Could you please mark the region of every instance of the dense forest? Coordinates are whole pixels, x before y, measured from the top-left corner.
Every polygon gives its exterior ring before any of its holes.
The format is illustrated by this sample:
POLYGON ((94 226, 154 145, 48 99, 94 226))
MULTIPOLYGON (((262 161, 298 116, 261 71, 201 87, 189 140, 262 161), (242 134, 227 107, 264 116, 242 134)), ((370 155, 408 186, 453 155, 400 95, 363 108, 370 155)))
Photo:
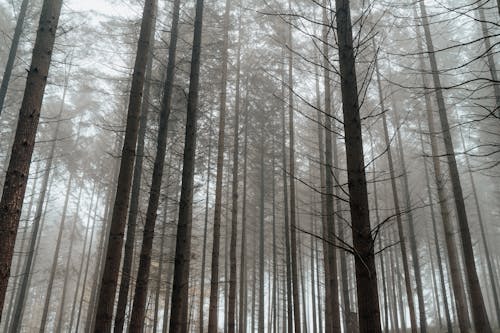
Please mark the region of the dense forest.
POLYGON ((167 0, 0 0, 0 249, 0 332, 22 332, 319 333, 434 333, 438 332, 485 333, 500 332, 500 73, 500 0, 167 0))

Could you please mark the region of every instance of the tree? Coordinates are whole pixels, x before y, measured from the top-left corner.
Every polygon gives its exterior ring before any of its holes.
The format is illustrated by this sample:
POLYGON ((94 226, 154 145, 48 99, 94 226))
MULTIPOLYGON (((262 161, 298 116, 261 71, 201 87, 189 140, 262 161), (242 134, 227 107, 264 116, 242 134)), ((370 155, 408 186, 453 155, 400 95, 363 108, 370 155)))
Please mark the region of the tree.
POLYGON ((359 319, 359 327, 361 332, 368 332, 381 333, 381 328, 375 263, 374 244, 370 224, 366 178, 364 167, 363 152, 356 73, 355 59, 353 50, 352 29, 349 0, 336 0, 336 12, 341 86, 344 120, 345 140, 347 160, 347 167, 350 211, 352 224, 353 244, 355 252, 356 283, 357 287, 359 319))
POLYGON ((62 0, 44 0, 41 13, 30 67, 27 78, 15 136, 0 203, 0 314, 3 308, 12 260, 13 253, 22 206, 27 184, 30 165, 33 152, 42 103, 52 56, 58 23, 62 5, 62 0))

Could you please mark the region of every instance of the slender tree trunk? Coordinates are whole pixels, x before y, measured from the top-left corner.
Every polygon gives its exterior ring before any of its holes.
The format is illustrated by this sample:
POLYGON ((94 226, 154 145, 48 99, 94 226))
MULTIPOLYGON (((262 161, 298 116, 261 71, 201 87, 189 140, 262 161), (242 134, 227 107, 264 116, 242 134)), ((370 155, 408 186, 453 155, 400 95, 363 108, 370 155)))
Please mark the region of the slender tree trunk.
POLYGON ((475 329, 479 332, 488 333, 492 332, 488 318, 480 286, 475 264, 474 255, 463 195, 451 134, 444 98, 439 75, 439 71, 436 58, 425 5, 425 1, 420 1, 420 8, 431 68, 439 114, 446 154, 452 186, 459 225, 466 275, 467 286, 471 299, 472 315, 475 329))
POLYGON ((232 180, 232 196, 231 219, 230 263, 229 291, 228 316, 228 333, 236 333, 236 299, 237 277, 236 246, 237 248, 238 204, 238 183, 239 161, 239 141, 240 93, 240 81, 241 59, 241 16, 239 22, 239 32, 237 52, 236 79, 236 91, 234 116, 233 135, 233 157, 232 180))
POLYGON ((259 161, 260 180, 259 191, 259 286, 258 315, 258 325, 256 333, 264 333, 264 260, 265 250, 264 237, 265 229, 264 225, 265 215, 265 194, 266 190, 265 185, 265 156, 266 152, 265 147, 265 142, 264 138, 266 134, 265 131, 265 115, 261 113, 260 117, 262 117, 260 125, 261 130, 260 134, 259 161))
POLYGON ((148 289, 149 275, 155 226, 162 182, 164 165, 166 150, 168 123, 170 113, 175 70, 175 57, 179 16, 180 0, 176 0, 174 4, 171 37, 169 48, 169 58, 167 68, 167 75, 163 91, 163 96, 158 134, 156 155, 154 163, 152 180, 144 230, 136 285, 130 325, 133 332, 140 331, 144 321, 145 315, 145 309, 148 289))
MULTIPOLYGON (((286 137, 285 116, 286 111, 283 104, 282 116, 281 114, 282 136, 282 159, 283 181, 283 192, 284 200, 283 198, 284 208, 285 254, 286 277, 287 301, 287 333, 293 333, 293 314, 292 291, 292 286, 290 254, 290 234, 289 207, 288 196, 287 173, 286 137)), ((285 84, 285 73, 284 68, 281 68, 282 74, 282 94, 283 102, 285 99, 285 94, 284 90, 285 84)))
POLYGON ((208 146, 207 169, 206 192, 205 203, 204 222, 203 241, 202 260, 201 273, 200 284, 201 282, 200 291, 199 318, 199 329, 200 333, 204 333, 204 313, 205 279, 206 256, 207 246, 207 234, 209 214, 210 181, 211 177, 211 167, 212 145, 212 125, 213 113, 211 110, 209 120, 209 137, 208 146))
MULTIPOLYGON (((293 45, 291 25, 289 23, 288 28, 288 99, 289 141, 289 168, 290 190, 290 249, 292 277, 293 319, 294 317, 294 333, 301 333, 300 301, 299 298, 299 282, 298 271, 296 229, 296 202, 295 179, 295 153, 294 132, 293 79, 293 45)), ((289 9, 291 12, 291 3, 290 0, 288 2, 289 9)))
POLYGON ((246 230, 246 216, 247 194, 247 171, 248 149, 248 86, 246 86, 246 93, 244 113, 245 114, 244 125, 244 141, 243 156, 244 154, 243 163, 243 188, 242 211, 241 247, 240 252, 240 268, 239 311, 239 322, 238 329, 239 333, 246 333, 247 329, 247 276, 246 257, 247 253, 246 230))
POLYGON ((194 31, 189 91, 187 110, 185 142, 183 160, 182 184, 181 188, 175 257, 174 278, 173 283, 171 304, 173 304, 170 319, 170 333, 187 333, 188 311, 189 267, 190 262, 191 250, 192 212, 195 161, 196 139, 197 135, 196 128, 196 123, 198 110, 199 78, 202 26, 202 21, 204 0, 196 0, 196 14, 194 24, 194 31))
POLYGON ((353 232, 353 246, 356 252, 355 259, 359 323, 360 332, 368 332, 380 333, 381 329, 374 247, 370 224, 366 178, 364 167, 362 139, 355 65, 349 0, 336 0, 336 10, 337 30, 339 46, 339 59, 342 97, 344 118, 345 142, 346 146, 349 199, 353 232))
MULTIPOLYGON (((434 205, 431 191, 429 175, 425 159, 424 160, 424 166, 425 176, 426 182, 427 194, 429 201, 430 210, 432 223, 434 244, 436 252, 437 263, 440 275, 440 286, 442 293, 443 298, 443 302, 447 324, 447 329, 449 333, 453 332, 452 323, 450 315, 450 310, 448 302, 448 298, 446 290, 443 265, 441 253, 438 236, 437 225, 434 209, 434 205)), ((424 154, 425 152, 423 142, 423 137, 421 125, 420 121, 418 121, 418 127, 420 135, 421 149, 424 154)), ((434 134, 431 131, 431 144, 435 144, 434 134)), ((426 93, 426 107, 430 103, 428 95, 426 93)), ((439 202, 440 206, 445 205, 445 202, 439 202)), ((449 215, 447 214, 442 214, 442 217, 449 215)), ((439 175, 435 177, 437 180, 440 176, 439 175)), ((439 161, 435 155, 434 159, 439 161)), ((438 188, 438 192, 443 190, 438 188)), ((439 167, 437 171, 435 168, 435 172, 439 171, 439 167)), ((443 209, 447 211, 447 207, 443 209)), ((455 246, 451 244, 453 247, 455 246)), ((446 238, 446 232, 445 235, 446 238)))
POLYGON ((225 139, 226 98, 228 57, 229 31, 230 0, 226 0, 223 27, 224 31, 224 35, 222 51, 221 70, 221 80, 220 103, 217 162, 215 200, 213 232, 213 241, 212 254, 210 292, 209 314, 208 333, 216 333, 218 330, 218 313, 219 291, 219 269, 220 235, 221 212, 222 198, 222 186, 225 139))
MULTIPOLYGON (((114 332, 122 332, 125 322, 127 303, 129 296, 130 285, 132 272, 132 264, 134 257, 134 252, 137 218, 139 210, 139 203, 141 188, 145 141, 151 98, 150 90, 152 78, 153 57, 154 49, 154 38, 152 38, 147 61, 147 67, 145 77, 144 90, 142 99, 140 120, 138 134, 137 150, 135 155, 135 159, 131 192, 130 206, 128 214, 127 230, 123 258, 119 291, 114 323, 114 332)), ((155 25, 154 22, 151 26, 153 37, 155 30, 155 25)))
POLYGON ((34 46, 31 64, 28 74, 13 145, 3 188, 2 197, 0 203, 0 254, 0 314, 3 309, 10 271, 17 232, 28 179, 29 170, 34 147, 36 134, 40 116, 40 112, 50 64, 62 4, 62 0, 44 0, 43 4, 36 38, 34 46))
MULTIPOLYGON (((477 218, 479 223, 481 235, 481 239, 483 243, 484 249, 484 260, 486 260, 486 264, 491 287, 494 305, 494 309, 498 324, 500 325, 500 307, 498 294, 495 282, 495 279, 493 271, 493 266, 490 252, 486 235, 487 233, 484 222, 482 216, 481 208, 477 192, 476 185, 472 171, 471 165, 468 154, 465 154, 465 158, 470 182, 472 188, 472 192, 476 209, 477 218)), ((465 142, 461 128, 460 130, 461 141, 464 151, 468 151, 466 147, 465 142)))
MULTIPOLYGON (((462 281, 457 248, 454 238, 455 232, 453 228, 447 201, 448 201, 445 186, 439 155, 437 139, 438 133, 435 128, 433 112, 431 108, 432 103, 429 94, 424 93, 426 114, 427 121, 430 137, 434 174, 441 217, 444 229, 444 234, 448 257, 448 261, 450 268, 449 273, 453 290, 458 318, 460 332, 465 333, 469 331, 470 324, 464 286, 462 281)), ((419 63, 422 73, 422 81, 425 88, 429 86, 427 78, 424 73, 425 68, 422 56, 419 56, 419 63)), ((423 53, 422 39, 419 28, 417 30, 417 43, 419 51, 423 53)), ((415 7, 414 12, 415 17, 417 17, 416 9, 415 7)), ((440 270, 442 273, 442 265, 440 270)))
POLYGON ((19 11, 15 29, 14 32, 4 73, 0 87, 0 116, 2 112, 7 93, 11 75, 13 70, 17 52, 20 39, 23 29, 24 22, 29 2, 29 0, 23 0, 19 11))
MULTIPOLYGON (((400 327, 402 327, 404 332, 406 328, 404 317, 404 313, 401 314, 403 319, 401 321, 401 326, 399 325, 398 310, 398 301, 397 292, 401 290, 399 282, 395 276, 394 263, 399 266, 397 258, 394 259, 393 249, 389 249, 389 271, 393 288, 390 288, 392 296, 392 308, 394 328, 397 333, 401 332, 400 331, 400 327)), ((392 238, 390 233, 388 237, 388 242, 392 242, 392 238)))

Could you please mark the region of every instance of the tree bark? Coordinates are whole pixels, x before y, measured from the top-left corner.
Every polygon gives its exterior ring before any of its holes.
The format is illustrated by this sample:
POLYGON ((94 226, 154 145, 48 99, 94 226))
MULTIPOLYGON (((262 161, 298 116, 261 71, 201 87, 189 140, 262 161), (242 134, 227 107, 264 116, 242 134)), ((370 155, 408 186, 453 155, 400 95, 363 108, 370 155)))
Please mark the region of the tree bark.
POLYGON ((40 112, 54 45, 59 18, 63 0, 44 0, 30 66, 17 126, 9 164, 5 178, 0 206, 0 314, 3 309, 11 266, 17 231, 27 184, 30 165, 34 147, 36 134, 40 116, 40 112))
POLYGON ((176 245, 174 275, 171 304, 173 304, 170 319, 170 333, 187 333, 188 317, 188 303, 189 269, 191 249, 192 215, 193 193, 195 161, 196 140, 197 134, 196 127, 198 108, 199 82, 200 57, 201 49, 202 23, 204 0, 196 0, 196 12, 194 24, 194 30, 189 91, 188 98, 183 166, 181 192, 179 207, 179 212, 176 245))
POLYGON ((374 247, 370 224, 366 178, 364 167, 363 152, 356 74, 349 0, 336 0, 336 12, 339 53, 340 74, 344 119, 345 138, 347 161, 347 168, 351 218, 353 231, 353 246, 357 254, 355 258, 356 279, 357 285, 359 325, 360 332, 367 332, 380 333, 381 329, 374 247))

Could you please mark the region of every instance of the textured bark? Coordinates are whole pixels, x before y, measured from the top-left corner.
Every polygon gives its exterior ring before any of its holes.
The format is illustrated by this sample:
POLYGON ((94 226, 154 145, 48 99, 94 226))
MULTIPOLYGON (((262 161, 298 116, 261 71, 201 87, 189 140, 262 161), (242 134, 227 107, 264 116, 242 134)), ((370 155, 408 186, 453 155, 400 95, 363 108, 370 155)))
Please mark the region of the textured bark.
POLYGON ((241 44, 241 17, 239 23, 239 32, 237 52, 236 79, 236 83, 235 88, 236 92, 233 131, 233 156, 232 179, 232 195, 231 218, 230 262, 229 290, 228 309, 228 333, 236 333, 236 301, 237 279, 237 264, 236 259, 237 253, 236 249, 237 245, 238 207, 238 184, 239 162, 239 141, 240 93, 241 44))
POLYGON ((129 99, 127 119, 116 192, 107 247, 105 251, 106 256, 97 306, 96 318, 94 332, 111 332, 115 297, 122 254, 123 239, 130 198, 130 193, 140 118, 142 97, 147 60, 150 49, 152 26, 155 22, 156 0, 145 0, 141 26, 129 99))
POLYGON ((219 117, 216 174, 215 203, 214 214, 211 272, 209 313, 208 330, 209 333, 216 333, 218 330, 218 313, 219 291, 219 265, 221 210, 222 206, 222 185, 225 143, 225 127, 226 109, 228 53, 230 0, 226 0, 223 26, 224 36, 222 49, 221 72, 220 108, 219 117))
POLYGON ((15 243, 28 177, 31 159, 33 152, 43 97, 48 75, 58 22, 62 5, 62 0, 44 0, 43 4, 36 38, 33 51, 31 64, 28 74, 13 145, 3 188, 2 197, 0 203, 0 307, 0 313, 2 312, 7 288, 15 243))
POLYGON ((187 333, 188 319, 188 299, 189 277, 189 268, 191 253, 192 214, 193 194, 195 160, 196 140, 197 134, 196 127, 198 108, 199 82, 200 57, 201 49, 202 23, 204 0, 196 0, 196 14, 194 24, 193 48, 192 51, 190 81, 188 99, 186 124, 185 143, 184 149, 181 194, 179 205, 179 212, 175 256, 174 278, 173 282, 171 304, 173 304, 170 319, 170 325, 169 329, 170 333, 187 333))
POLYGON ((475 264, 473 247, 469 227, 458 169, 448 119, 447 112, 440 80, 439 72, 426 10, 425 2, 420 0, 420 8, 429 58, 432 74, 439 114, 446 155, 448 164, 458 221, 463 252, 467 286, 471 299, 472 317, 476 331, 486 333, 492 332, 488 318, 480 286, 475 264))
POLYGON ((380 333, 381 329, 376 270, 374 251, 374 241, 372 237, 370 224, 366 178, 364 167, 363 152, 356 74, 352 35, 352 29, 349 0, 336 0, 336 13, 339 53, 340 75, 343 107, 348 181, 353 238, 353 246, 357 254, 355 258, 355 264, 358 300, 359 332, 367 332, 380 333))
POLYGON ((7 93, 10 80, 16 57, 18 47, 23 29, 24 22, 29 2, 29 0, 23 0, 21 4, 20 10, 18 16, 15 29, 10 48, 4 73, 0 87, 0 116, 2 112, 7 93))
POLYGON ((169 58, 167 66, 167 75, 163 90, 163 96, 160 115, 160 121, 157 140, 156 155, 154 163, 149 199, 144 227, 142 245, 140 255, 140 259, 136 282, 133 308, 132 308, 130 328, 133 332, 138 332, 144 324, 151 258, 156 219, 160 196, 166 150, 168 123, 171 110, 171 104, 173 87, 175 74, 176 51, 179 16, 180 0, 174 1, 171 35, 169 49, 169 58))

